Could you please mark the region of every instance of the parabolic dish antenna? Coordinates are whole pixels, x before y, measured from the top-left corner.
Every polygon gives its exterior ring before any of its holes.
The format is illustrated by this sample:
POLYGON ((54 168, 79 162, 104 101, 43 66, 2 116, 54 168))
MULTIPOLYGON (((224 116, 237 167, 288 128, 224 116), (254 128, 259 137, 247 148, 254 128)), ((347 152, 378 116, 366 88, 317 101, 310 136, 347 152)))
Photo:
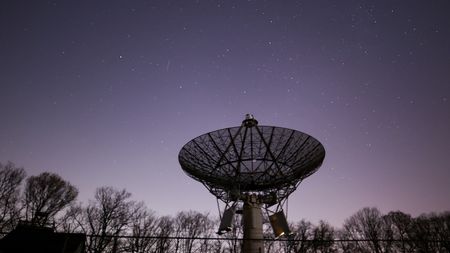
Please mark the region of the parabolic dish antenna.
POLYGON ((282 209, 283 201, 297 188, 301 181, 315 172, 323 162, 325 155, 325 150, 322 144, 315 138, 305 133, 287 128, 270 126, 260 126, 255 118, 248 113, 241 126, 221 129, 201 135, 193 139, 183 146, 179 154, 179 162, 182 168, 189 176, 203 184, 214 195, 225 203, 225 209, 221 218, 218 234, 220 235, 231 230, 235 213, 242 214, 244 228, 242 253, 259 253, 264 252, 262 223, 263 223, 261 208, 264 204, 268 217, 276 237, 290 234, 288 223, 282 209), (235 210, 242 202, 242 210, 235 210), (278 204, 275 211, 269 209, 278 204))
POLYGON ((313 137, 305 133, 287 128, 268 126, 260 126, 252 116, 248 115, 241 126, 222 129, 210 132, 197 137, 184 145, 179 154, 179 162, 183 170, 191 177, 205 185, 213 195, 226 202, 234 200, 244 195, 251 193, 276 195, 278 200, 284 199, 293 192, 301 181, 315 172, 323 162, 325 155, 325 150, 321 143, 313 137))

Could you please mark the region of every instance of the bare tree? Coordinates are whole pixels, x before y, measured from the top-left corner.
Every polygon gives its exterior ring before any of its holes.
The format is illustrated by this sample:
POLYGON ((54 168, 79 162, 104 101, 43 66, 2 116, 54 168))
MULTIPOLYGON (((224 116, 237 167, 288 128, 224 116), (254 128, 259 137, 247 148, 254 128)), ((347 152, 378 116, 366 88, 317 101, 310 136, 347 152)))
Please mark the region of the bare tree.
POLYGON ((233 219, 233 223, 232 228, 230 232, 225 234, 224 237, 228 240, 225 240, 225 244, 224 248, 228 251, 225 252, 236 253, 240 253, 243 245, 243 241, 237 239, 240 238, 243 236, 242 218, 242 215, 236 215, 234 221, 233 219))
POLYGON ((27 179, 24 195, 23 203, 25 208, 25 218, 36 225, 45 225, 49 220, 54 219, 55 215, 73 201, 75 200, 78 194, 78 190, 68 182, 62 179, 59 175, 47 172, 44 172, 37 176, 32 176, 27 179))
POLYGON ((360 249, 360 247, 357 242, 353 242, 351 241, 353 236, 349 230, 348 232, 348 228, 343 228, 345 229, 341 229, 336 232, 337 236, 340 240, 338 244, 338 246, 341 250, 343 252, 362 252, 360 249))
POLYGON ((309 252, 312 246, 310 240, 314 239, 313 238, 313 226, 310 222, 303 219, 301 221, 294 225, 291 229, 292 233, 294 234, 289 237, 293 240, 286 242, 288 243, 286 252, 304 253, 309 252))
POLYGON ((450 252, 450 215, 448 212, 439 215, 433 213, 425 215, 425 214, 413 219, 412 225, 409 236, 412 240, 415 246, 415 250, 418 252, 450 252))
POLYGON ((128 238, 126 241, 126 252, 135 253, 147 253, 152 252, 155 250, 158 239, 152 237, 157 233, 158 220, 156 216, 153 211, 148 210, 143 204, 144 203, 140 203, 132 207, 135 209, 131 218, 129 226, 132 238, 128 238))
POLYGON ((84 210, 84 221, 80 222, 84 232, 89 234, 87 242, 87 252, 92 253, 111 252, 115 253, 119 251, 120 242, 118 238, 125 230, 132 216, 132 207, 134 202, 128 200, 131 196, 131 194, 124 190, 117 190, 111 187, 101 187, 96 190, 95 197, 84 210))
POLYGON ((63 232, 70 233, 85 233, 84 227, 85 215, 84 211, 85 211, 81 204, 82 203, 71 203, 64 214, 57 220, 56 227, 59 230, 63 232))
POLYGON ((159 217, 158 225, 158 229, 157 234, 159 238, 156 249, 155 253, 161 253, 170 252, 171 246, 171 242, 168 237, 172 234, 174 229, 172 228, 174 227, 173 223, 174 223, 172 218, 168 216, 164 216, 160 218, 159 217))
POLYGON ((313 252, 317 252, 326 253, 336 252, 336 248, 335 250, 334 246, 335 232, 333 227, 329 224, 326 222, 322 220, 320 220, 318 225, 313 229, 313 242, 312 249, 313 247, 313 252))
POLYGON ((197 237, 206 235, 211 223, 209 219, 207 214, 203 214, 195 211, 191 211, 187 212, 179 212, 175 219, 175 237, 185 237, 182 239, 177 239, 175 245, 174 252, 193 252, 200 249, 200 245, 197 240, 193 239, 197 237))
POLYGON ((448 211, 443 213, 442 213, 435 218, 437 218, 436 222, 438 225, 438 229, 437 227, 436 232, 438 235, 438 239, 440 242, 440 248, 443 250, 441 251, 450 252, 450 212, 448 211))
MULTIPOLYGON (((208 214, 201 214, 204 216, 204 220, 202 223, 203 228, 202 229, 201 237, 210 238, 211 238, 216 235, 216 229, 220 222, 216 219, 210 218, 208 214)), ((205 239, 201 241, 199 241, 199 253, 221 252, 222 246, 222 244, 220 240, 213 240, 205 239)))
POLYGON ((19 205, 18 207, 19 201, 20 188, 21 183, 25 177, 25 172, 23 168, 19 168, 15 166, 12 162, 8 162, 8 163, 4 165, 0 163, 0 232, 9 232, 15 225, 18 222, 20 215, 19 205))
POLYGON ((279 246, 279 243, 276 243, 274 236, 274 232, 270 223, 267 213, 263 213, 263 238, 267 238, 269 240, 264 240, 264 250, 267 252, 278 252, 277 250, 277 246, 279 246))
MULTIPOLYGON (((211 253, 211 252, 215 253, 219 253, 223 252, 224 243, 219 238, 215 240, 211 240, 205 239, 203 242, 202 248, 200 252, 205 253, 211 253)), ((211 238, 215 236, 216 236, 216 229, 219 227, 220 221, 219 217, 215 217, 214 219, 211 219, 211 223, 210 223, 205 235, 206 238, 211 238)))
POLYGON ((409 235, 413 242, 415 247, 415 250, 419 252, 438 252, 435 247, 434 242, 433 244, 434 236, 432 229, 431 224, 427 215, 421 215, 413 220, 411 230, 409 235))
POLYGON ((344 233, 345 239, 360 240, 367 240, 368 243, 364 242, 364 241, 357 244, 357 247, 352 249, 356 252, 369 252, 382 253, 382 246, 380 240, 382 239, 383 223, 380 211, 376 208, 369 208, 367 207, 360 210, 345 221, 344 226, 344 233))
POLYGON ((396 240, 392 244, 391 248, 395 252, 404 252, 404 253, 413 251, 413 244, 409 241, 409 237, 410 231, 412 227, 412 220, 411 216, 400 211, 393 211, 382 217, 385 223, 385 228, 386 234, 388 238, 383 239, 391 239, 396 240))

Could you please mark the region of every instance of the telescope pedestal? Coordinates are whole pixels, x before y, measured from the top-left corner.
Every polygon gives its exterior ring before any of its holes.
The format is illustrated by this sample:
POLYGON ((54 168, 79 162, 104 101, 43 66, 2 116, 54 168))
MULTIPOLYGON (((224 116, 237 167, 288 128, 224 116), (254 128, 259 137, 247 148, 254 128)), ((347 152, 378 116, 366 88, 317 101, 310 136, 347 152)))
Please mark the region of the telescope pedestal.
POLYGON ((262 224, 262 218, 261 205, 258 201, 257 197, 253 195, 248 196, 247 200, 244 200, 243 211, 243 223, 244 228, 243 243, 243 253, 263 253, 264 251, 263 231, 262 224))

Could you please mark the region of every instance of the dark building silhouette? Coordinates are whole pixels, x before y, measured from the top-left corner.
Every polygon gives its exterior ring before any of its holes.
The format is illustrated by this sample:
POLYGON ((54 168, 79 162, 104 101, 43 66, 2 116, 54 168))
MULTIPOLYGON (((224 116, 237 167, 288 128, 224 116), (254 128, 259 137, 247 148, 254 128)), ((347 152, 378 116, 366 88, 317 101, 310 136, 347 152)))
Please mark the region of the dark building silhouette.
POLYGON ((85 253, 85 247, 86 235, 79 233, 59 233, 48 227, 39 227, 24 223, 21 223, 12 231, 0 240, 0 253, 31 253, 29 252, 38 253, 85 253))

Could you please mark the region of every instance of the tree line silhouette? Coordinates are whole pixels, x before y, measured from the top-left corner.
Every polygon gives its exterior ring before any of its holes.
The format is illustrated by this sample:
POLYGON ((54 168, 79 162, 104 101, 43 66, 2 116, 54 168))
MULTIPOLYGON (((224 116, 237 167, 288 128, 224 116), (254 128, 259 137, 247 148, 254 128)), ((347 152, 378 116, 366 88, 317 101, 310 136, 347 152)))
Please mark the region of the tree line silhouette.
MULTIPOLYGON (((45 172, 35 176, 26 177, 25 170, 9 162, 0 166, 0 231, 3 235, 13 230, 19 222, 24 221, 35 226, 52 226, 58 231, 83 233, 87 234, 86 249, 87 253, 109 253, 128 252, 132 253, 169 252, 241 252, 242 232, 239 216, 235 219, 235 225, 232 231, 224 236, 218 237, 215 232, 220 222, 219 218, 195 211, 181 211, 174 216, 159 216, 141 202, 133 201, 129 192, 106 186, 97 188, 93 198, 86 205, 76 201, 78 189, 54 173, 45 172)), ((275 240, 266 216, 264 226, 264 241, 266 252, 377 252, 450 252, 450 212, 425 214, 415 217, 400 211, 394 211, 383 214, 375 207, 365 207, 346 219, 342 227, 338 229, 322 220, 316 224, 303 220, 290 224, 292 234, 283 239, 275 240)))

